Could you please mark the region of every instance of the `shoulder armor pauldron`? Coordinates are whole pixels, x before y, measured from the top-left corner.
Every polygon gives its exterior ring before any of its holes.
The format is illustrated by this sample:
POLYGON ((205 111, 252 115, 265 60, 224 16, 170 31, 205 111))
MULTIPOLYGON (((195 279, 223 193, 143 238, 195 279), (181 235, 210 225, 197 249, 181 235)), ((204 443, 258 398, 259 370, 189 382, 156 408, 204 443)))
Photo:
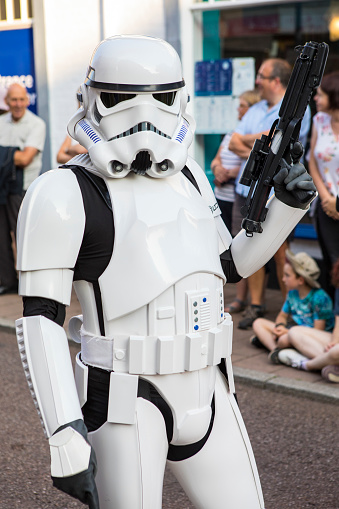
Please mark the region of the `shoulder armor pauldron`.
POLYGON ((66 169, 50 170, 36 179, 29 188, 23 201, 18 218, 17 240, 18 246, 17 268, 21 271, 28 271, 44 269, 65 268, 73 268, 75 264, 82 240, 85 226, 85 216, 82 195, 75 176, 71 170, 66 169))

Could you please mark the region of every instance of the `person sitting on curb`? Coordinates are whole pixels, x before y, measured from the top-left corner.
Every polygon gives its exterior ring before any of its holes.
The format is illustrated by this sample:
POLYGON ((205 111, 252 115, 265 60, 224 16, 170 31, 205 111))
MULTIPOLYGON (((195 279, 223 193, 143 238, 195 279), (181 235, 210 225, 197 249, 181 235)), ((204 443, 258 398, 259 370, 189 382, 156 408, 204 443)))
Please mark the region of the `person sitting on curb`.
POLYGON ((313 329, 307 329, 303 327, 293 327, 289 332, 289 338, 290 342, 295 349, 285 349, 278 353, 278 358, 281 363, 306 371, 321 370, 322 377, 327 381, 339 383, 339 258, 333 269, 333 273, 332 282, 336 287, 334 312, 335 316, 335 326, 332 333, 313 329))
POLYGON ((333 305, 330 297, 320 286, 317 280, 320 274, 320 270, 314 259, 304 252, 294 254, 287 248, 286 253, 286 262, 284 266, 283 281, 288 292, 287 297, 277 317, 275 322, 262 318, 256 319, 253 324, 254 335, 249 339, 254 346, 266 348, 270 352, 269 359, 274 363, 280 363, 278 356, 280 350, 291 346, 289 339, 289 329, 294 325, 317 329, 321 331, 332 331, 334 324, 333 305))

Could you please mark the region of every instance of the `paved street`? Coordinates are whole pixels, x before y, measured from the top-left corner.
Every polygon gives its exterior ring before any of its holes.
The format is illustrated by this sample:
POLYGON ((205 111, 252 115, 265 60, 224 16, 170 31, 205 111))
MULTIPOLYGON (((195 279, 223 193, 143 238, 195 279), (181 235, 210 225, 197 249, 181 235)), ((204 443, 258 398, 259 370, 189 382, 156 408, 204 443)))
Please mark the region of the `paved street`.
MULTIPOLYGON (((338 405, 282 393, 237 383, 238 397, 255 453, 262 482, 267 509, 339 509, 338 428, 338 405)), ((0 467, 0 508, 5 509, 79 509, 84 506, 52 488, 49 476, 49 454, 47 442, 43 437, 42 429, 29 393, 20 362, 14 335, 0 330, 0 368, 2 389, 0 399, 0 448, 1 452, 0 467)), ((163 509, 189 509, 193 508, 172 476, 168 471, 165 479, 163 509)))

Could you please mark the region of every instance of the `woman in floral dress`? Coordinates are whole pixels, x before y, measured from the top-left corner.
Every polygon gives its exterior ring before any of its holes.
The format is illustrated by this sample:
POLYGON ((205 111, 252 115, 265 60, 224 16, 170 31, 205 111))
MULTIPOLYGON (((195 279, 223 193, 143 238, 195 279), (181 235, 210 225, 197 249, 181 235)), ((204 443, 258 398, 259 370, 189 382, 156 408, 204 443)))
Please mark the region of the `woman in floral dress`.
POLYGON ((318 112, 313 119, 309 165, 309 170, 317 189, 319 196, 315 214, 316 224, 319 243, 322 251, 324 262, 324 269, 326 273, 326 280, 323 288, 334 297, 334 287, 330 285, 330 274, 332 267, 339 256, 339 214, 336 210, 336 197, 339 192, 339 72, 334 72, 325 76, 315 96, 315 100, 318 112))

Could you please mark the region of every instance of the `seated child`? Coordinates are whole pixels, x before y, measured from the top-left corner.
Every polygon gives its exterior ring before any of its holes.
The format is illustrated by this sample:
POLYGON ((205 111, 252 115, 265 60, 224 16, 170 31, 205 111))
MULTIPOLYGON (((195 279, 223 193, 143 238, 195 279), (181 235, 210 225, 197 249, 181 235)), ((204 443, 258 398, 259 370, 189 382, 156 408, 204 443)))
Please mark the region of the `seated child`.
POLYGON ((339 259, 334 266, 332 280, 335 287, 336 287, 334 312, 335 316, 335 326, 332 333, 315 329, 311 329, 304 327, 293 327, 289 332, 289 340, 294 349, 287 348, 279 352, 278 357, 281 362, 295 368, 309 371, 314 370, 320 370, 324 379, 331 382, 339 383, 339 259))
POLYGON ((250 340, 254 346, 263 347, 270 351, 269 358, 273 363, 280 363, 278 355, 280 349, 291 347, 288 334, 291 325, 304 326, 325 331, 332 331, 334 324, 333 305, 330 297, 320 286, 317 280, 320 274, 320 270, 315 260, 306 253, 302 252, 294 254, 287 248, 283 279, 288 293, 282 308, 274 322, 263 318, 256 319, 253 324, 254 335, 250 340))

